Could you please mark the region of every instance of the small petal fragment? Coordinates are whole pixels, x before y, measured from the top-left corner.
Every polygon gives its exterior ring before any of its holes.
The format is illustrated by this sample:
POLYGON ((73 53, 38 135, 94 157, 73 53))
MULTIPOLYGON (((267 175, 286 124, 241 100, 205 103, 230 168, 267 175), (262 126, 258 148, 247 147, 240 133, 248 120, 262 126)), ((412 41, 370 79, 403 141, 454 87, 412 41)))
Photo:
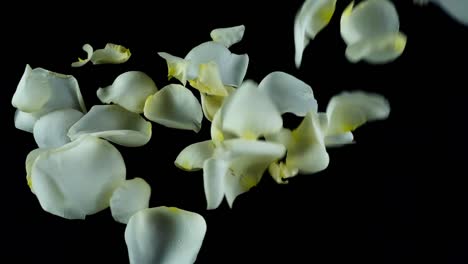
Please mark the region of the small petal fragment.
POLYGON ((224 46, 228 48, 232 45, 237 43, 241 41, 243 37, 245 31, 245 27, 244 25, 240 25, 238 26, 223 28, 221 28, 215 29, 211 31, 210 36, 211 37, 213 41, 223 44, 224 46))
POLYGON ((101 102, 108 104, 111 103, 117 104, 131 112, 139 113, 143 113, 145 101, 147 97, 157 92, 158 90, 153 80, 148 75, 143 72, 137 71, 128 71, 118 76, 110 86, 103 88, 99 88, 97 91, 97 95, 101 102))
POLYGON ((295 58, 295 64, 298 69, 301 64, 304 49, 307 47, 311 39, 314 39, 317 34, 326 26, 327 26, 331 19, 335 10, 336 0, 306 0, 296 15, 294 25, 295 58))
POLYGON ((109 43, 107 43, 104 49, 100 49, 96 50, 91 58, 91 62, 96 65, 99 64, 120 64, 126 62, 130 58, 131 54, 130 50, 120 45, 109 43))
POLYGON ((180 81, 184 86, 186 85, 187 77, 187 71, 189 63, 188 61, 182 58, 174 56, 168 53, 164 52, 159 52, 158 55, 164 59, 165 59, 168 67, 168 78, 169 80, 173 77, 180 81))
POLYGON ((87 58, 85 59, 78 58, 78 61, 71 64, 72 67, 79 67, 83 66, 92 58, 94 50, 93 49, 91 45, 87 44, 84 44, 82 48, 87 54, 87 58))
POLYGON ((218 208, 222 201, 224 197, 225 192, 224 187, 225 182, 224 181, 229 168, 229 164, 225 161, 220 159, 209 159, 204 162, 203 170, 204 184, 204 189, 207 202, 207 209, 209 210, 218 208))
POLYGON ((14 117, 14 123, 16 128, 27 132, 33 133, 33 129, 35 124, 40 117, 42 115, 35 113, 29 113, 23 112, 17 109, 15 112, 14 117))
POLYGON ((215 147, 214 143, 210 140, 207 140, 189 145, 180 152, 175 161, 175 165, 180 168, 187 171, 193 171, 198 170, 202 168, 205 161, 213 156, 215 147))
POLYGON ((264 91, 269 96, 276 106, 281 114, 288 113, 292 113, 298 116, 305 116, 308 111, 317 111, 318 106, 311 87, 302 81, 293 76, 286 73, 277 71, 269 74, 260 82, 258 89, 264 91))
POLYGON ((125 224, 127 224, 132 215, 141 210, 148 208, 151 191, 151 187, 144 179, 140 178, 135 178, 131 180, 127 180, 113 192, 112 196, 110 200, 110 207, 113 218, 118 222, 125 224))
POLYGON ((203 63, 199 65, 199 69, 198 76, 194 80, 190 80, 190 85, 198 90, 203 93, 211 95, 220 96, 227 96, 228 94, 227 90, 223 84, 218 70, 218 66, 213 60, 207 63, 203 63))
POLYGON ((144 111, 144 115, 150 120, 167 127, 179 129, 191 130, 198 132, 201 128, 201 123, 203 118, 203 114, 200 103, 190 90, 179 84, 169 84, 155 94, 148 97, 145 104, 144 111))
POLYGON ((68 219, 83 219, 88 215, 96 213, 107 208, 112 194, 116 188, 124 182, 126 173, 125 165, 122 157, 118 150, 107 141, 91 136, 84 136, 59 148, 49 150, 39 154, 32 167, 31 178, 34 191, 43 209, 52 214, 68 219))
POLYGON ((138 114, 128 111, 117 105, 96 105, 91 108, 89 112, 85 115, 69 129, 68 135, 70 139, 74 140, 83 135, 88 134, 103 138, 120 145, 130 147, 136 147, 144 145, 150 140, 152 132, 151 123, 147 121, 138 114))
POLYGON ((68 131, 72 125, 76 123, 84 114, 74 109, 63 109, 61 110, 53 111, 41 117, 36 123, 33 130, 34 138, 36 142, 40 148, 56 148, 66 144, 71 141, 67 135, 68 131))
POLYGON ((130 219, 125 230, 125 240, 128 250, 130 264, 191 264, 195 262, 204 239, 207 227, 204 218, 199 214, 172 207, 156 207, 142 210, 133 215, 130 219))

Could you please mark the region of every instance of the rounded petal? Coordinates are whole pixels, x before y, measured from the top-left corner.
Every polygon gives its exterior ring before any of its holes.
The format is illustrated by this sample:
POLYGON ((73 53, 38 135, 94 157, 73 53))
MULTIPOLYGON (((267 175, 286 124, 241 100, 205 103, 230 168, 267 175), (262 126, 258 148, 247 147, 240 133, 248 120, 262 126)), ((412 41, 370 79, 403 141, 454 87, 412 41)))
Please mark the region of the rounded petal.
POLYGON ((197 78, 190 80, 190 85, 200 91, 200 92, 210 94, 208 95, 224 96, 228 95, 227 90, 223 84, 219 72, 217 64, 213 60, 207 63, 203 63, 199 65, 199 70, 197 78))
POLYGON ((122 223, 127 224, 132 215, 141 210, 148 208, 151 192, 151 187, 144 179, 140 178, 133 178, 135 179, 125 181, 114 191, 110 200, 110 207, 112 215, 115 221, 122 223))
POLYGON ((212 158, 205 161, 203 167, 204 189, 207 202, 207 209, 209 210, 218 208, 222 201, 224 197, 224 186, 226 174, 228 173, 229 165, 226 161, 219 159, 212 159, 212 158))
POLYGON ((32 185, 32 181, 31 174, 34 163, 39 155, 47 151, 49 149, 45 148, 38 148, 33 150, 27 155, 25 165, 26 171, 26 175, 27 183, 30 188, 30 189, 34 194, 34 191, 32 185))
POLYGON ((291 130, 286 128, 282 128, 278 133, 265 135, 266 142, 267 141, 282 144, 283 146, 288 147, 292 139, 292 134, 291 130))
POLYGON ((468 1, 460 0, 433 0, 432 2, 436 3, 438 5, 454 19, 458 22, 466 26, 468 26, 468 1))
POLYGON ((245 27, 244 25, 240 25, 238 26, 223 28, 218 28, 211 31, 210 36, 211 37, 213 41, 223 44, 224 46, 228 48, 232 45, 237 43, 241 41, 243 37, 245 31, 245 27))
POLYGON ((96 65, 99 64, 120 64, 126 62, 130 58, 131 54, 130 50, 120 45, 109 43, 107 43, 104 49, 99 49, 95 51, 94 52, 91 58, 91 62, 96 65))
POLYGON ((163 52, 159 52, 158 55, 164 59, 165 59, 168 67, 168 78, 169 80, 173 77, 180 81, 185 87, 187 79, 187 75, 188 61, 183 59, 179 57, 174 56, 168 53, 163 52))
MULTIPOLYGON (((219 96, 211 95, 203 93, 200 93, 201 97, 201 102, 202 108, 204 115, 209 121, 213 120, 215 115, 222 106, 226 97, 227 96, 219 96)), ((229 86, 225 86, 226 89, 228 93, 228 95, 231 94, 235 91, 235 88, 229 86)))
POLYGON ((207 227, 204 218, 199 214, 172 207, 157 207, 142 210, 133 215, 127 225, 125 232, 125 240, 128 250, 130 264, 187 264, 195 262, 199 251, 203 242, 207 227))
POLYGON ((85 65, 91 58, 93 54, 93 50, 94 51, 91 45, 89 44, 84 44, 82 48, 87 54, 87 58, 85 59, 78 58, 78 61, 71 64, 72 67, 80 67, 85 65))
POLYGON ((119 75, 110 86, 103 88, 99 88, 97 91, 97 95, 101 102, 108 104, 111 103, 117 104, 126 109, 132 112, 139 113, 143 113, 145 101, 147 97, 157 92, 158 90, 153 80, 148 75, 143 72, 137 71, 129 71, 119 75))
POLYGON ((205 161, 213 156, 215 147, 214 143, 210 140, 207 140, 189 145, 180 152, 175 161, 175 165, 180 168, 187 171, 193 171, 198 170, 202 168, 205 161))
POLYGON ((169 84, 155 94, 148 97, 145 104, 144 111, 144 115, 150 120, 167 127, 179 129, 191 130, 198 132, 201 128, 201 123, 203 118, 203 114, 200 103, 190 90, 183 86, 178 84, 169 84))
POLYGON ((200 64, 204 64, 213 61, 218 65, 221 79, 224 85, 233 86, 237 87, 241 84, 245 76, 247 70, 249 59, 248 55, 237 55, 232 53, 224 46, 222 44, 211 41, 200 44, 192 49, 185 57, 186 60, 190 60, 190 64, 188 68, 187 76, 189 80, 197 78, 199 74, 200 64))
POLYGON ((40 117, 41 115, 37 113, 29 113, 23 112, 17 109, 15 112, 14 117, 14 123, 16 128, 27 132, 33 133, 33 129, 35 124, 40 117))
POLYGON ((278 109, 281 114, 288 113, 292 113, 298 116, 305 116, 308 111, 317 111, 318 106, 311 87, 302 81, 291 75, 286 73, 277 71, 269 74, 260 82, 258 88, 268 94, 271 99, 278 109))
POLYGON ((405 35, 401 33, 394 33, 364 40, 350 45, 346 48, 345 56, 350 62, 355 63, 361 60, 365 61, 372 64, 382 64, 391 62, 399 57, 403 52, 405 48, 407 39, 405 35))
POLYGON ((107 141, 91 136, 84 136, 59 148, 53 149, 39 154, 32 167, 31 179, 34 191, 43 209, 52 214, 68 219, 84 219, 86 215, 91 215, 107 208, 113 191, 125 181, 126 170, 123 158, 116 148, 107 141))
POLYGON ((268 95, 257 87, 253 82, 247 81, 231 95, 229 101, 224 104, 222 114, 222 130, 233 133, 240 137, 252 139, 255 139, 263 135, 276 133, 282 128, 283 122, 280 113, 268 95))
POLYGON ((91 108, 89 112, 85 115, 69 129, 68 134, 70 139, 74 140, 83 135, 88 134, 103 138, 123 146, 134 147, 145 145, 150 140, 152 132, 151 123, 147 121, 138 114, 128 111, 117 105, 96 105, 91 108))
POLYGON ((72 125, 76 123, 84 114, 74 109, 63 109, 61 110, 53 111, 41 117, 36 123, 33 130, 34 138, 36 142, 40 148, 55 148, 64 145, 70 141, 70 139, 67 135, 68 131, 72 125))

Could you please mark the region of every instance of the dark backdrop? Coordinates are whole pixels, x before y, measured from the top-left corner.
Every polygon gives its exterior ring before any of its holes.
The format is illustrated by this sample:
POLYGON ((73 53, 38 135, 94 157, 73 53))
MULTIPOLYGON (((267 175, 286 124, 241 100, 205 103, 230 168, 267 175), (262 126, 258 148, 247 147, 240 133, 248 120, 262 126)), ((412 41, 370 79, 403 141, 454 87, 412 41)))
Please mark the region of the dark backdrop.
MULTIPOLYGON (((143 177, 152 185, 151 206, 167 205, 198 212, 206 218, 208 229, 197 263, 425 263, 468 263, 467 223, 468 219, 467 170, 467 136, 468 28, 456 23, 435 6, 419 7, 408 1, 394 1, 400 15, 401 31, 409 36, 404 54, 393 63, 377 66, 364 63, 350 64, 344 57, 345 46, 339 34, 339 18, 348 1, 338 1, 337 10, 331 22, 305 50, 302 69, 296 70, 294 64, 293 19, 303 1, 219 1, 215 4, 204 1, 188 4, 178 1, 155 1, 146 4, 137 2, 96 4, 19 4, 14 8, 2 8, 2 98, 3 132, 1 202, 2 220, 1 251, 2 263, 129 263, 123 235, 125 225, 114 222, 108 209, 83 221, 65 220, 44 212, 26 184, 24 164, 27 153, 36 147, 32 134, 14 129, 11 99, 26 64, 72 75, 78 79, 88 109, 99 102, 95 96, 96 88, 111 84, 115 77, 128 70, 139 70, 150 74, 160 89, 168 83, 166 63, 155 54, 162 50, 182 57, 195 45, 208 40, 210 29, 245 24, 245 39, 231 48, 234 53, 249 53, 250 63, 246 77, 258 82, 269 72, 280 70, 296 76, 312 86, 322 112, 331 96, 344 90, 360 89, 383 94, 389 99, 392 109, 389 120, 367 124, 354 132, 357 144, 330 150, 331 162, 328 170, 312 175, 299 175, 287 185, 276 185, 269 176, 264 177, 259 185, 237 199, 231 210, 225 201, 216 211, 205 211, 202 172, 185 173, 173 165, 174 158, 188 144, 209 138, 209 124, 205 119, 201 133, 169 129, 153 123, 153 137, 148 145, 138 148, 118 147, 125 159, 128 178, 143 177), (125 64, 71 68, 70 63, 83 54, 80 47, 87 42, 98 48, 103 47, 108 41, 131 48, 132 58, 125 64)), ((298 125, 292 117, 287 124, 298 125)))

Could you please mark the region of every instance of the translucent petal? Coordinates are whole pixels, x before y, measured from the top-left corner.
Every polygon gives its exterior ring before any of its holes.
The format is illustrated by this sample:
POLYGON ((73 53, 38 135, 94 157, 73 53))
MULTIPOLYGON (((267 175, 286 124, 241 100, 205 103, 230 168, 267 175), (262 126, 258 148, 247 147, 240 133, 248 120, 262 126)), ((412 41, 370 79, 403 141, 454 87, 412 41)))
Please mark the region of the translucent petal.
POLYGON ((12 105, 20 110, 24 112, 32 113, 34 112, 38 115, 42 115, 49 112, 60 109, 69 108, 75 109, 86 113, 86 108, 76 79, 70 75, 65 75, 53 72, 40 68, 31 69, 31 68, 28 64, 23 75, 12 98, 12 105))
POLYGON ((133 215, 127 225, 125 232, 125 240, 128 250, 130 264, 190 264, 195 262, 199 251, 203 242, 207 227, 204 218, 199 214, 172 207, 157 207, 142 210, 133 215))
POLYGON ((83 135, 89 134, 106 139, 120 145, 131 147, 135 147, 144 145, 150 140, 152 132, 151 123, 147 121, 138 114, 128 111, 117 105, 95 105, 82 118, 69 129, 68 135, 72 141, 83 135))
POLYGON ((40 148, 55 148, 64 145, 70 141, 70 139, 67 135, 68 131, 72 125, 76 123, 84 114, 74 109, 63 109, 61 110, 53 111, 41 117, 35 124, 33 131, 34 138, 36 142, 40 148))
POLYGON ((59 148, 49 150, 40 154, 32 166, 31 178, 34 191, 43 209, 52 214, 68 219, 84 219, 86 215, 91 215, 107 208, 113 191, 125 181, 126 170, 123 158, 116 148, 107 141, 91 136, 84 136, 59 148))
POLYGON ((188 61, 179 57, 174 56, 168 53, 163 52, 159 52, 158 55, 164 59, 165 59, 168 67, 168 78, 169 80, 173 77, 180 81, 184 86, 186 85, 187 77, 187 71, 189 63, 188 61))
POLYGON ((327 135, 334 135, 353 131, 358 127, 369 121, 386 119, 389 115, 390 111, 390 106, 387 100, 382 96, 377 94, 360 91, 353 92, 343 92, 331 98, 326 110, 329 122, 327 133, 327 135))
POLYGON ((207 140, 189 145, 180 152, 175 161, 175 165, 180 168, 187 171, 191 171, 198 170, 203 168, 204 161, 212 157, 214 153, 215 144, 211 140, 207 140))
POLYGON ((223 160, 219 159, 207 159, 204 163, 203 167, 204 187, 205 194, 207 202, 207 209, 209 210, 218 208, 222 201, 224 197, 224 190, 225 178, 229 168, 229 163, 223 160))
POLYGON ((135 179, 127 180, 114 191, 110 200, 110 207, 113 218, 118 222, 122 223, 127 224, 132 215, 141 210, 148 208, 151 192, 151 187, 144 179, 140 178, 133 178, 135 179))
POLYGON ((210 95, 224 96, 229 95, 225 87, 222 82, 218 67, 214 60, 209 62, 200 64, 197 78, 190 80, 190 85, 198 90, 203 93, 206 93, 210 95))
POLYGON ((32 192, 34 193, 34 191, 32 185, 32 181, 31 174, 34 163, 39 155, 45 152, 50 149, 44 148, 38 148, 33 150, 27 155, 25 165, 26 171, 26 175, 27 183, 32 192))
POLYGON ((460 23, 466 26, 468 26, 468 1, 464 0, 433 0, 431 1, 438 5, 454 19, 460 23))
POLYGON ((145 104, 144 110, 144 114, 146 118, 159 124, 172 128, 190 130, 197 132, 201 129, 201 123, 203 118, 203 114, 200 103, 190 90, 183 86, 178 84, 169 84, 155 94, 148 97, 145 104))
POLYGON ((273 162, 275 163, 271 163, 268 169, 270 174, 275 181, 279 184, 286 184, 289 182, 285 179, 293 177, 297 175, 299 171, 299 169, 295 168, 290 168, 283 162, 273 162))
POLYGON ((281 114, 288 113, 292 113, 298 116, 305 116, 308 111, 317 111, 317 102, 315 98, 311 87, 302 81, 293 76, 286 73, 277 71, 269 74, 262 80, 258 86, 258 88, 268 94, 269 96, 276 106, 281 114))
POLYGON ((354 139, 352 132, 346 132, 344 133, 332 135, 327 135, 325 138, 325 144, 327 148, 330 147, 339 147, 348 144, 354 143, 353 139, 354 139))
POLYGON ((222 130, 233 133, 240 137, 251 139, 255 139, 263 135, 276 133, 282 128, 283 122, 280 113, 268 95, 257 87, 256 84, 250 81, 246 81, 230 97, 229 101, 223 106, 222 127, 221 125, 222 130))
POLYGON ((309 112, 299 126, 299 127, 292 132, 292 138, 286 158, 286 166, 289 168, 295 168, 299 169, 299 172, 309 174, 321 171, 328 167, 329 161, 329 156, 325 148, 324 137, 318 114, 314 112, 309 112))
POLYGON ((120 64, 126 62, 130 58, 131 54, 130 50, 120 45, 109 43, 104 47, 106 48, 102 49, 95 50, 90 60, 94 64, 120 64))
POLYGON ((352 44, 347 47, 345 55, 349 61, 355 63, 361 60, 364 60, 369 63, 374 64, 379 64, 388 63, 394 60, 400 56, 403 52, 405 48, 407 39, 405 35, 401 33, 390 33, 392 34, 385 35, 378 37, 365 40, 352 44))
POLYGON ((35 124, 40 117, 41 115, 37 113, 29 113, 23 112, 17 109, 15 112, 14 117, 14 123, 16 128, 27 132, 33 133, 33 129, 35 124))
POLYGON ((91 59, 93 55, 93 51, 94 51, 91 45, 87 44, 84 44, 82 48, 87 54, 87 58, 85 59, 78 58, 78 61, 71 64, 72 67, 79 67, 83 66, 91 59))
POLYGON ((117 104, 132 112, 139 113, 143 113, 145 101, 147 97, 157 92, 158 90, 153 80, 148 75, 143 72, 137 71, 129 71, 119 75, 110 86, 103 88, 99 88, 97 91, 97 95, 101 102, 108 104, 111 103, 117 104))
MULTIPOLYGON (((211 95, 203 93, 200 93, 201 97, 201 102, 202 108, 204 115, 209 121, 213 120, 215 115, 221 107, 223 105, 225 97, 227 96, 219 96, 211 95)), ((226 89, 228 93, 228 95, 233 93, 235 90, 235 88, 229 86, 225 86, 226 89)))
POLYGON ((300 67, 304 50, 312 39, 329 23, 335 10, 336 0, 306 0, 296 15, 294 23, 295 60, 295 64, 298 69, 300 67))
POLYGON ((200 44, 193 49, 186 55, 185 59, 191 61, 191 62, 188 68, 187 76, 189 80, 196 79, 199 73, 200 65, 208 62, 213 61, 219 66, 219 71, 223 85, 233 86, 238 87, 242 82, 247 70, 249 59, 248 55, 237 55, 232 53, 224 46, 222 44, 211 41, 200 44))
POLYGON ((223 44, 224 46, 228 48, 232 45, 237 43, 241 41, 243 37, 245 31, 245 27, 244 25, 240 25, 238 26, 223 28, 221 28, 215 29, 211 31, 210 36, 211 37, 213 41, 223 44))

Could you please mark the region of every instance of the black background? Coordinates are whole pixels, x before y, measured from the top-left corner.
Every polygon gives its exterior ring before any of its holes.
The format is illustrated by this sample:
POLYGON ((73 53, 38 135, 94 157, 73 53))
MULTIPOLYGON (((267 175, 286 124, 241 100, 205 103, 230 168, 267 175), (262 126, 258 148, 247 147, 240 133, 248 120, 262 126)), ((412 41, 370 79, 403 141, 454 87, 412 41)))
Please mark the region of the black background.
MULTIPOLYGON (((14 129, 11 99, 26 64, 76 76, 88 109, 99 102, 95 96, 97 88, 111 84, 115 77, 128 70, 142 70, 154 79, 160 89, 168 83, 166 63, 155 53, 163 51, 183 57, 191 48, 209 39, 209 32, 215 28, 245 24, 246 30, 243 41, 230 49, 236 53, 248 53, 250 62, 246 78, 259 82, 268 73, 278 70, 292 74, 311 85, 319 104, 319 110, 324 111, 331 96, 342 91, 359 89, 383 94, 389 99, 392 109, 389 120, 367 124, 354 132, 357 144, 330 150, 331 162, 327 170, 313 175, 299 175, 287 185, 276 185, 269 175, 247 193, 238 197, 231 210, 225 201, 216 211, 205 211, 202 172, 185 173, 173 165, 174 158, 186 145, 209 138, 209 123, 205 119, 201 133, 169 129, 153 123, 153 136, 149 144, 138 148, 118 147, 126 160, 127 178, 142 177, 152 185, 151 206, 174 206, 203 214, 209 227, 196 263, 428 263, 468 263, 467 134, 468 28, 457 23, 435 6, 419 7, 408 1, 394 1, 400 16, 401 31, 409 37, 404 54, 394 62, 385 65, 351 64, 344 57, 345 46, 339 34, 339 18, 348 1, 339 1, 331 22, 305 50, 302 67, 297 71, 294 66, 293 20, 303 1, 293 1, 230 1, 185 3, 178 1, 154 1, 146 4, 137 2, 96 4, 29 4, 3 9, 2 26, 2 104, 3 138, 1 198, 2 214, 1 253, 2 263, 129 263, 123 234, 125 226, 113 221, 109 210, 87 217, 86 221, 66 220, 44 212, 26 184, 24 164, 27 153, 36 147, 32 134, 14 129), (71 68, 70 63, 83 54, 81 47, 85 42, 101 49, 108 41, 130 47, 132 56, 126 64, 71 68)), ((287 124, 294 127, 297 120, 289 117, 287 124)))

